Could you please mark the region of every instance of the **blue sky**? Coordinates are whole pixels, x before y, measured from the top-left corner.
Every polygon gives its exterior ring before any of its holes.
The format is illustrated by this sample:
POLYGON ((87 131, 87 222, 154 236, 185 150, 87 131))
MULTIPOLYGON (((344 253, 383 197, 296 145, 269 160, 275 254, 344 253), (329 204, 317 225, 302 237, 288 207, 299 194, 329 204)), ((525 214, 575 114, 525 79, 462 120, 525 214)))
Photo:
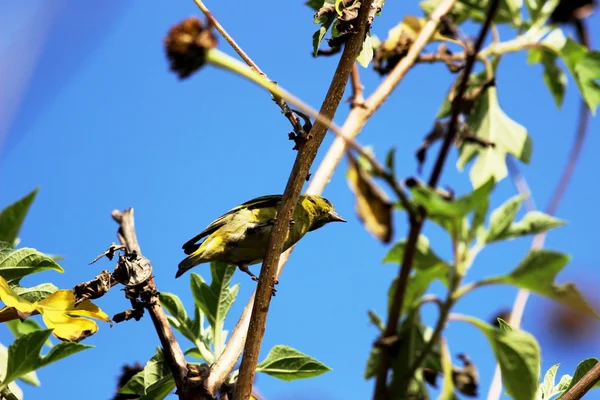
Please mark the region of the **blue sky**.
MULTIPOLYGON (((259 195, 282 192, 296 154, 287 138, 290 127, 264 91, 229 73, 209 68, 183 82, 169 72, 161 41, 170 26, 188 16, 200 14, 191 0, 165 3, 111 2, 94 5, 62 1, 46 3, 40 1, 1 3, 0 24, 7 33, 0 38, 0 51, 13 62, 0 67, 7 79, 0 80, 0 107, 14 106, 0 126, 0 205, 6 205, 39 186, 40 191, 21 233, 22 245, 65 256, 65 274, 49 272, 31 277, 24 285, 51 281, 63 289, 92 278, 109 263, 86 264, 115 240, 116 226, 109 216, 112 209, 135 207, 138 237, 145 255, 152 261, 159 290, 177 293, 191 311, 193 302, 189 288, 189 274, 175 281, 176 264, 182 259, 181 245, 229 208, 259 195), (22 91, 13 90, 26 66, 33 73, 22 91)), ((376 332, 368 323, 367 310, 385 313, 388 287, 398 266, 380 264, 388 249, 366 233, 355 215, 353 199, 344 178, 346 166, 343 162, 324 192, 349 224, 332 224, 309 234, 295 250, 283 274, 271 308, 261 359, 275 344, 286 344, 317 358, 334 370, 319 377, 290 383, 259 375, 257 385, 267 399, 308 398, 317 393, 324 399, 369 398, 373 383, 362 379, 365 362, 376 332)), ((248 53, 270 77, 315 107, 321 103, 335 68, 336 58, 311 58, 312 11, 299 1, 260 8, 253 2, 226 3, 213 1, 207 5, 248 53)), ((531 165, 522 167, 540 207, 546 204, 566 159, 575 126, 578 98, 575 83, 570 78, 564 106, 558 111, 543 82, 541 66, 526 66, 524 53, 503 58, 497 77, 500 105, 511 118, 527 127, 535 145, 531 165)), ((140 321, 101 327, 99 332, 85 342, 97 347, 39 371, 41 388, 24 387, 26 398, 78 398, 83 392, 88 400, 110 398, 122 364, 149 360, 159 343, 148 317, 140 321)), ((429 128, 453 77, 440 65, 415 67, 358 138, 361 143, 372 145, 381 157, 391 145, 397 148, 397 169, 402 176, 416 175, 415 150, 429 128)), ((596 273, 599 258, 593 240, 600 218, 597 212, 596 153, 599 148, 598 120, 591 120, 587 144, 558 216, 570 222, 548 236, 547 247, 572 254, 572 263, 558 280, 577 280, 592 298, 600 279, 596 273)), ((562 344, 549 332, 545 323, 549 302, 533 297, 526 311, 524 328, 535 334, 542 346, 543 370, 557 362, 563 363, 558 373, 572 373, 578 360, 598 354, 599 344, 587 341, 575 346, 562 344)), ((488 342, 474 328, 455 322, 446 331, 453 355, 466 351, 480 369, 481 393, 486 394, 494 366, 488 342)), ((531 242, 525 239, 491 246, 479 256, 466 281, 511 270, 525 254, 531 242)), ((456 309, 487 320, 512 303, 516 290, 509 287, 490 287, 467 296, 456 309)), ((377 18, 372 32, 382 39, 404 14, 419 13, 416 2, 387 2, 382 16, 377 18)), ((456 171, 454 150, 440 182, 462 193, 469 190, 468 174, 456 171)), ((241 288, 226 325, 230 330, 255 286, 243 273, 234 274, 241 288)), ((97 302, 110 316, 128 307, 121 291, 115 290, 97 302)), ((430 224, 425 230, 438 254, 449 256, 449 240, 430 224)), ((510 180, 503 180, 492 194, 494 207, 515 194, 510 180)), ((381 80, 373 71, 360 69, 367 95, 381 80)), ((397 215, 395 241, 405 237, 407 228, 404 216, 397 215)), ((599 16, 591 18, 592 41, 600 37, 599 16)), ((333 137, 327 137, 311 172, 315 171, 333 137)), ((349 109, 343 102, 335 119, 342 123, 349 109)), ((0 326, 0 341, 8 344, 11 334, 0 326)), ((433 307, 424 309, 427 322, 435 322, 433 307)), ((194 270, 208 278, 208 265, 194 270)))

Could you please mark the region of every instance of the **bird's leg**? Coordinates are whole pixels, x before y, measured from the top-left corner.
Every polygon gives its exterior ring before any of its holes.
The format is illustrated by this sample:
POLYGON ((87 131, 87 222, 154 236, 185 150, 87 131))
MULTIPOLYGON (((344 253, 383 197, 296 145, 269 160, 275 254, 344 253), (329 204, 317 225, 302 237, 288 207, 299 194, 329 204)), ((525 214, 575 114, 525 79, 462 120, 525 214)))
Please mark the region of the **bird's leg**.
POLYGON ((258 277, 252 273, 249 269, 247 265, 238 265, 238 268, 245 273, 251 276, 252 280, 254 281, 258 281, 258 277))

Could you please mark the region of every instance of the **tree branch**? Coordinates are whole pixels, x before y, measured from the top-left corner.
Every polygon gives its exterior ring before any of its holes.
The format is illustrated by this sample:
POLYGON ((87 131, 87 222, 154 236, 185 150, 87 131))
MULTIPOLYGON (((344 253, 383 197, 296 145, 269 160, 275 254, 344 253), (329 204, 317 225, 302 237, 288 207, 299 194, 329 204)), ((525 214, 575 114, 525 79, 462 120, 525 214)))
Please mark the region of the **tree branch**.
POLYGON ((361 83, 360 76, 359 67, 357 63, 355 63, 352 68, 351 79, 352 96, 350 100, 351 102, 351 108, 358 107, 364 107, 364 95, 363 97, 364 88, 361 83))
MULTIPOLYGON (((177 341, 174 336, 159 299, 159 293, 155 284, 153 276, 151 277, 142 289, 142 294, 145 307, 150 315, 156 331, 159 337, 165 358, 170 368, 178 390, 179 398, 183 400, 200 399, 208 399, 201 385, 197 384, 199 381, 198 377, 191 376, 183 353, 177 341)), ((119 229, 117 235, 121 243, 126 246, 129 253, 134 253, 140 256, 142 255, 140 247, 136 236, 133 213, 133 207, 122 212, 118 210, 113 210, 112 215, 113 219, 119 224, 119 229)))
MULTIPOLYGON (((261 75, 267 78, 266 74, 261 70, 258 66, 243 50, 227 32, 201 0, 194 0, 199 9, 203 12, 207 19, 225 39, 242 59, 243 59, 245 63, 261 75)), ((292 111, 286 101, 279 97, 273 95, 273 98, 277 105, 281 108, 282 112, 291 124, 295 133, 301 137, 306 137, 306 134, 299 119, 292 111)))
MULTIPOLYGON (((327 131, 327 126, 317 121, 310 133, 311 138, 300 146, 294 165, 284 192, 282 201, 277 214, 277 218, 271 233, 267 250, 261 269, 245 345, 235 393, 235 400, 246 400, 250 396, 260 349, 266 326, 266 319, 271 299, 279 259, 289 228, 289 223, 307 175, 327 131)), ((364 40, 369 13, 372 0, 362 1, 359 12, 356 31, 350 38, 346 44, 339 63, 320 111, 327 118, 332 119, 342 98, 350 72, 364 40)))
MULTIPOLYGON (((482 47, 483 43, 499 5, 499 0, 493 0, 490 4, 487 14, 474 47, 466 61, 462 77, 457 88, 455 100, 452 104, 452 112, 448 129, 428 183, 431 188, 435 188, 439 180, 451 146, 458 131, 458 123, 461 105, 467 87, 468 79, 471 73, 478 54, 482 47)), ((383 334, 383 340, 397 335, 397 327, 415 254, 417 241, 423 226, 425 217, 425 210, 420 210, 420 215, 415 218, 411 218, 408 238, 398 276, 395 294, 388 313, 386 328, 383 334)), ((383 350, 380 354, 374 393, 374 399, 383 400, 388 398, 387 387, 387 379, 391 361, 391 353, 383 350)), ((445 319, 447 315, 442 313, 439 317, 445 319)), ((399 395, 405 394, 403 389, 399 395)))
POLYGON ((561 397, 561 400, 574 400, 581 399, 596 383, 600 381, 600 362, 599 362, 591 369, 570 389, 561 397))

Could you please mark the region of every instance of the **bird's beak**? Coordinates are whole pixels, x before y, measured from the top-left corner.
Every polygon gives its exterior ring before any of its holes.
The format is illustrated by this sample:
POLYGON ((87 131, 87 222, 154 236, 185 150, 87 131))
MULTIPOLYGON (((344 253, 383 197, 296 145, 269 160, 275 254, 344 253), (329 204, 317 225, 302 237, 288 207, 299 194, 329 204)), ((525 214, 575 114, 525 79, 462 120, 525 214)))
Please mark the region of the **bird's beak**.
POLYGON ((332 210, 332 211, 329 212, 329 221, 332 222, 348 222, 343 218, 339 215, 339 214, 332 210))

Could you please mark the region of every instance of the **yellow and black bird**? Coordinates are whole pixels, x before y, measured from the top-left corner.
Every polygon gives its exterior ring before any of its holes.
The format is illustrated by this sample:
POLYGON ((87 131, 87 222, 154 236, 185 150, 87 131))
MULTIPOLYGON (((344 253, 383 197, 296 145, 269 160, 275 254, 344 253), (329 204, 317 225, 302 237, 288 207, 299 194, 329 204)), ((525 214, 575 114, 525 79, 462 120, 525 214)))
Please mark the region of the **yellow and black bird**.
MULTIPOLYGON (((250 200, 232 209, 214 221, 205 229, 182 246, 184 253, 189 256, 179 263, 176 279, 196 265, 204 263, 218 261, 234 265, 257 281, 257 276, 248 270, 249 265, 260 263, 265 256, 269 238, 282 197, 281 195, 267 195, 250 200), (205 237, 201 243, 197 242, 205 237)), ((313 195, 300 195, 282 252, 286 250, 295 244, 308 232, 318 229, 328 223, 337 221, 346 222, 335 210, 331 202, 321 196, 313 195)))

